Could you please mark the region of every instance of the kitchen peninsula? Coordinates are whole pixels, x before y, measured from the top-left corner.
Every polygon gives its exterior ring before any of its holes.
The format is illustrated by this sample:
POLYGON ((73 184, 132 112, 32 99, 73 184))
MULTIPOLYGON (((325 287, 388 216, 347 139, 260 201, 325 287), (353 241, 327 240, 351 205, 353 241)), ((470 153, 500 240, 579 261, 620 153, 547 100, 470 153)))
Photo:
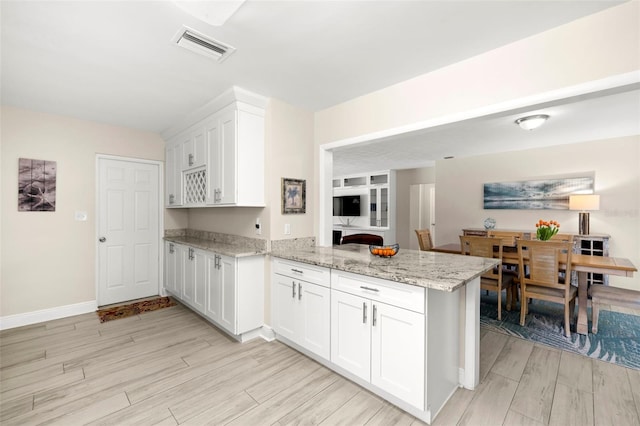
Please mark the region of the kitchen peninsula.
POLYGON ((402 249, 395 257, 383 258, 371 255, 367 246, 353 244, 336 247, 315 247, 275 250, 271 252, 272 260, 271 292, 272 302, 272 326, 279 340, 295 348, 384 398, 429 424, 459 386, 474 390, 479 381, 479 313, 480 275, 497 264, 491 259, 402 249))

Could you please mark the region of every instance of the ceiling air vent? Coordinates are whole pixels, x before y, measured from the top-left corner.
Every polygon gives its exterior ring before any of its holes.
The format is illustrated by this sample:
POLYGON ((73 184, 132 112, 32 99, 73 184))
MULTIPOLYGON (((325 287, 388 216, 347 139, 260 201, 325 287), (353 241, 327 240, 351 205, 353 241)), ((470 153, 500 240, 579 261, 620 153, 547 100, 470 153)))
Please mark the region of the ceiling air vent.
POLYGON ((224 60, 234 52, 235 48, 224 44, 192 29, 185 26, 183 26, 172 39, 172 42, 176 43, 177 45, 194 52, 208 57, 220 62, 224 60))

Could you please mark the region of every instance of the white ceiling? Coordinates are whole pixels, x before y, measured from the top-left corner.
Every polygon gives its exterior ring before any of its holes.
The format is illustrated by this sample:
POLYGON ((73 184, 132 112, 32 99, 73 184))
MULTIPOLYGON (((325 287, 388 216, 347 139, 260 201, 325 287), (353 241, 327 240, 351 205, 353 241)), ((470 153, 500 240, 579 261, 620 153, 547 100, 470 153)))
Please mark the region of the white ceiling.
POLYGON ((338 176, 387 169, 406 169, 433 166, 435 161, 450 157, 465 157, 575 143, 586 141, 636 135, 640 135, 640 85, 634 83, 628 91, 578 100, 562 100, 549 105, 535 106, 414 132, 350 146, 334 150, 333 175, 338 176), (529 131, 522 130, 515 122, 517 118, 536 114, 546 114, 551 116, 544 125, 537 129, 529 131))
MULTIPOLYGON (((316 111, 504 45, 618 4, 620 0, 590 1, 482 1, 247 1, 223 26, 212 26, 191 16, 170 1, 1 1, 1 99, 3 104, 157 132, 162 132, 190 111, 195 110, 233 85, 310 110, 316 111), (238 49, 221 64, 171 44, 171 38, 184 24, 238 49)), ((401 168, 423 165, 446 155, 473 155, 513 146, 528 147, 546 132, 567 130, 558 116, 534 134, 515 139, 516 125, 502 125, 503 121, 470 122, 458 127, 426 132, 413 142, 402 142, 408 153, 402 158, 381 148, 345 149, 336 154, 336 167, 342 158, 378 169, 380 156, 401 168)), ((568 141, 560 132, 548 140, 568 141)), ((620 107, 622 116, 633 114, 625 107, 620 107)), ((558 114, 572 115, 558 106, 558 114)), ((604 124, 621 115, 611 114, 604 124)), ((602 103, 593 105, 602 111, 602 103)))

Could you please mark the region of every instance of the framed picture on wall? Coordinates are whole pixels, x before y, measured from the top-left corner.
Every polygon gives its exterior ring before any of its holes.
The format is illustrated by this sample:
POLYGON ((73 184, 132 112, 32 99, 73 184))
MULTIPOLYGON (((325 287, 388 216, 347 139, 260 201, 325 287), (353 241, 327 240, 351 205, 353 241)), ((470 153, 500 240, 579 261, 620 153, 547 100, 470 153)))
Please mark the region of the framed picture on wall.
POLYGON ((306 181, 304 180, 287 178, 282 178, 282 214, 302 214, 306 213, 306 181))
POLYGON ((18 211, 24 212, 43 211, 54 212, 56 209, 56 183, 57 163, 53 161, 19 158, 18 187, 18 211))
POLYGON ((569 209, 569 196, 575 194, 592 194, 594 189, 594 177, 576 177, 568 178, 492 183, 485 183, 483 197, 484 209, 551 209, 556 210, 569 209))

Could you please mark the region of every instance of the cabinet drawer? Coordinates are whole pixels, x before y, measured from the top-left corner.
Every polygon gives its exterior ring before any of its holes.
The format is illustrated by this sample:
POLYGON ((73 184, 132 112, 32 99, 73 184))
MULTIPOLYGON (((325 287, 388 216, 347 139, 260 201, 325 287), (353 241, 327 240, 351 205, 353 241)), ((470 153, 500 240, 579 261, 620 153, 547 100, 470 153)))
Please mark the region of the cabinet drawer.
POLYGON ((318 266, 292 261, 275 258, 273 260, 273 272, 279 274, 289 277, 302 280, 327 287, 330 285, 330 269, 318 266))
POLYGON ((341 271, 331 270, 331 288, 372 300, 385 303, 424 314, 425 310, 425 289, 421 287, 398 283, 390 281, 341 271))

